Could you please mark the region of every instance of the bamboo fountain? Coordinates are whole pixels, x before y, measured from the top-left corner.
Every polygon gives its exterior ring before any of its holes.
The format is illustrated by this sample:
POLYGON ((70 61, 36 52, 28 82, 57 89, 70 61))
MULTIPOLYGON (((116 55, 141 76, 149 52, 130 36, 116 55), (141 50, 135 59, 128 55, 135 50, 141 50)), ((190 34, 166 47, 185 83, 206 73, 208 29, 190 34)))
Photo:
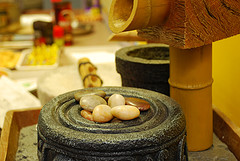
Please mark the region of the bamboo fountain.
POLYGON ((198 151, 207 149, 212 146, 213 134, 212 90, 212 42, 226 38, 240 33, 239 27, 240 3, 236 1, 216 0, 207 1, 205 0, 121 0, 113 0, 112 3, 109 16, 109 25, 111 30, 116 33, 133 30, 137 30, 140 37, 150 41, 167 44, 170 46, 170 76, 169 80, 170 88, 170 96, 180 104, 184 112, 187 123, 187 143, 189 151, 198 151))

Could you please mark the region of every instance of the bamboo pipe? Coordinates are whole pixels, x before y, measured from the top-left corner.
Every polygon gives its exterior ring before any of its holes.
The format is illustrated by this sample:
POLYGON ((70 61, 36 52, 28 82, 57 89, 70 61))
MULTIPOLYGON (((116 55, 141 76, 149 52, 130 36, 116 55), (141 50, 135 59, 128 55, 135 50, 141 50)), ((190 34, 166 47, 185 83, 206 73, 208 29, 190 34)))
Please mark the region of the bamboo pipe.
POLYGON ((164 23, 169 14, 170 4, 169 0, 113 0, 110 8, 109 19, 109 26, 111 30, 115 33, 120 33, 120 32, 132 30, 144 28, 156 25, 160 25, 164 23))
POLYGON ((207 45, 202 47, 190 49, 181 49, 170 47, 170 77, 169 81, 170 87, 170 96, 178 102, 181 106, 184 112, 186 118, 187 134, 187 143, 189 151, 199 151, 208 149, 212 145, 213 133, 212 103, 212 81, 213 83, 212 74, 212 45, 207 45))
POLYGON ((102 81, 100 77, 98 76, 96 72, 97 72, 97 68, 92 64, 88 58, 81 58, 81 60, 80 58, 78 62, 79 68, 79 73, 82 79, 84 88, 95 87, 101 87, 103 82, 102 81))

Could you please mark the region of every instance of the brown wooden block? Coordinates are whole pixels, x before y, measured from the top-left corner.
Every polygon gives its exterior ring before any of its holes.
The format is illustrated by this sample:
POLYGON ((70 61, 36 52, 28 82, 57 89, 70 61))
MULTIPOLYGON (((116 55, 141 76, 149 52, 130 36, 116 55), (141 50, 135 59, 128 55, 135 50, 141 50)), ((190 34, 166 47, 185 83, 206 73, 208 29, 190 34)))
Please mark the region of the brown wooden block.
POLYGON ((29 109, 12 110, 7 112, 6 115, 4 122, 4 124, 1 135, 0 146, 0 159, 1 161, 6 160, 6 161, 10 160, 15 160, 15 156, 17 151, 18 146, 18 142, 19 138, 20 130, 24 127, 32 125, 37 124, 38 120, 38 118, 41 108, 27 108, 29 109))
POLYGON ((240 0, 173 0, 170 5, 170 13, 167 19, 164 24, 150 27, 143 29, 138 29, 138 35, 146 39, 163 43, 167 44, 171 46, 184 49, 197 47, 212 43, 212 42, 226 38, 236 35, 240 33, 240 0))

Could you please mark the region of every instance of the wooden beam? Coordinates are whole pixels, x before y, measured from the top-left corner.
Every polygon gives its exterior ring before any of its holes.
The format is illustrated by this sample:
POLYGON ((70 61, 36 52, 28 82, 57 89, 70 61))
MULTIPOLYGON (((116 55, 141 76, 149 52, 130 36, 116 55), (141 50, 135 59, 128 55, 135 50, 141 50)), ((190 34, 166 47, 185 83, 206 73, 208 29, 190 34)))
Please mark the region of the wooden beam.
POLYGON ((150 27, 143 29, 138 29, 138 35, 146 39, 156 41, 167 44, 174 47, 185 49, 190 48, 194 48, 209 44, 215 41, 230 37, 236 35, 240 33, 240 1, 238 0, 172 0, 170 7, 170 14, 168 18, 164 24, 150 27))

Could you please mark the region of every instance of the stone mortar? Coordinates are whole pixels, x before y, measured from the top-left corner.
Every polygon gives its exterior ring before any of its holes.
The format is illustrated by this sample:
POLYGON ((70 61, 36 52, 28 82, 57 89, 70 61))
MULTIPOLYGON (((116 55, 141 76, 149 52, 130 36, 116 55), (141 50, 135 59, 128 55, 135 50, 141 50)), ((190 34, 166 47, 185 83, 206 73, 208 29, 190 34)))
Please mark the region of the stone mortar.
POLYGON ((169 76, 169 47, 165 45, 155 44, 149 44, 145 45, 133 46, 122 48, 116 52, 116 67, 117 71, 121 76, 122 86, 142 88, 151 90, 159 92, 165 94, 169 96, 169 86, 168 82, 169 76))
POLYGON ((81 89, 83 90, 74 91, 61 95, 53 99, 44 106, 40 112, 38 124, 38 157, 40 161, 57 160, 106 161, 146 161, 150 160, 159 161, 165 160, 167 161, 180 160, 178 161, 188 160, 187 156, 186 139, 186 127, 184 115, 179 105, 173 100, 167 96, 153 91, 142 89, 127 87, 100 87, 102 88, 81 89), (139 117, 133 120, 120 122, 121 123, 96 123, 83 118, 80 114, 81 108, 79 104, 74 98, 74 93, 81 91, 91 91, 96 89, 105 91, 107 95, 118 93, 126 97, 135 97, 143 99, 149 102, 151 106, 149 110, 141 113, 139 117))

